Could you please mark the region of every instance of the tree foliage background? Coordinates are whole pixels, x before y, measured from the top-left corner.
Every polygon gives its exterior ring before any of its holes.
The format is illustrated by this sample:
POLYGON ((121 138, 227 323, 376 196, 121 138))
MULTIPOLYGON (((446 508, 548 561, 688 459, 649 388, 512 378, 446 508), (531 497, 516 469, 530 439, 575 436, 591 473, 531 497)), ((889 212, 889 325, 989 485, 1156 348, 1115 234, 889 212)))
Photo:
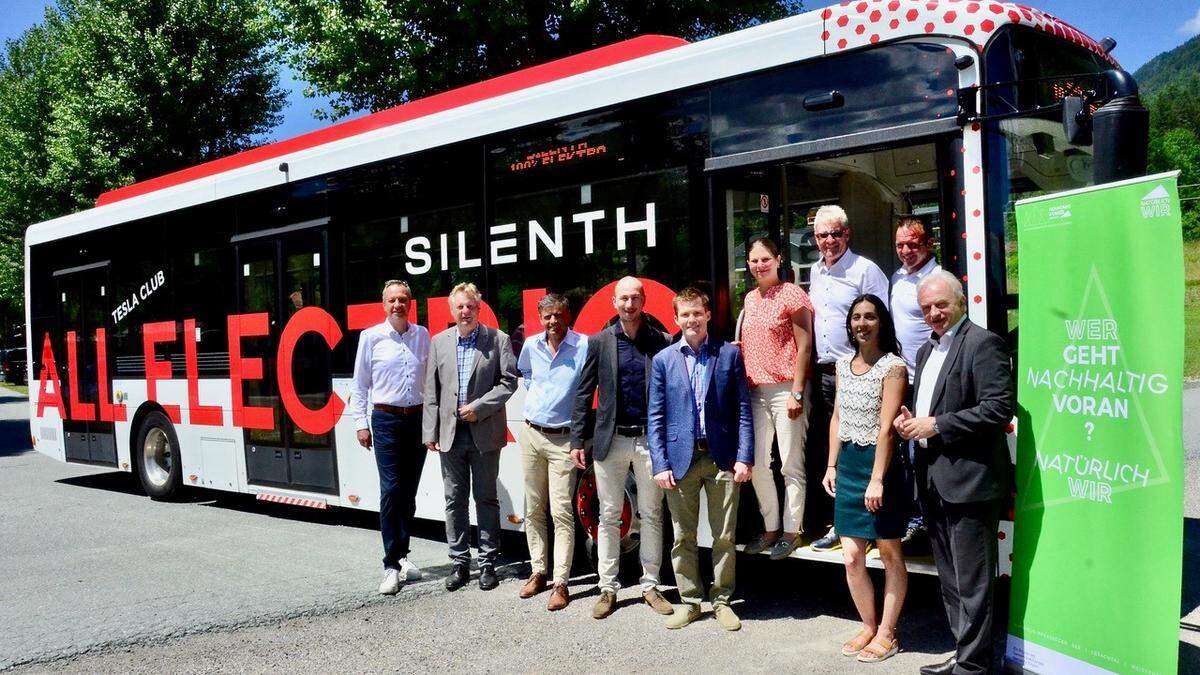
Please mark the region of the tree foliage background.
POLYGON ((266 13, 258 0, 61 0, 46 12, 43 22, 8 43, 0 60, 0 302, 19 308, 22 301, 23 236, 26 226, 90 206, 100 192, 247 148, 280 122, 286 94, 278 86, 279 66, 266 13))
POLYGON ((322 112, 333 120, 359 110, 378 111, 416 98, 643 34, 668 34, 694 41, 793 14, 803 9, 797 0, 742 0, 734 3, 700 0, 269 0, 288 64, 308 85, 305 94, 331 98, 330 110, 322 112))
POLYGON ((1148 154, 1148 167, 1151 172, 1165 171, 1178 169, 1181 173, 1179 178, 1184 238, 1191 240, 1200 239, 1200 35, 1174 49, 1160 54, 1135 72, 1143 99, 1151 113, 1150 144, 1148 154))

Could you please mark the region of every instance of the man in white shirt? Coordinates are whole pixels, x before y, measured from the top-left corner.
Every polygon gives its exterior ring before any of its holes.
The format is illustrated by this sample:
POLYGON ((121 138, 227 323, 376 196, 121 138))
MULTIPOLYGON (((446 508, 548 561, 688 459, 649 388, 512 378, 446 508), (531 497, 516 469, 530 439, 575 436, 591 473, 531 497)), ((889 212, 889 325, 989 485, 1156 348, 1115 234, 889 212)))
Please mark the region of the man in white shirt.
POLYGON ((380 481, 380 526, 385 554, 383 560, 385 572, 378 591, 382 594, 396 594, 405 581, 420 579, 420 568, 408 561, 411 523, 415 512, 415 499, 427 452, 421 440, 425 371, 430 342, 428 330, 407 320, 412 294, 407 282, 389 279, 383 287, 383 306, 387 320, 360 333, 355 361, 351 412, 356 424, 358 442, 365 448, 374 450, 380 481), (368 423, 368 399, 373 403, 368 423))
POLYGON ((891 280, 890 310, 893 317, 897 336, 908 371, 909 385, 913 383, 917 350, 928 340, 931 332, 922 315, 917 297, 917 287, 920 281, 941 268, 933 256, 932 240, 920 219, 906 216, 898 221, 895 237, 896 253, 903 266, 893 273, 891 280))
MULTIPOLYGON (((845 211, 837 205, 825 205, 818 209, 814 218, 814 235, 822 258, 811 267, 809 295, 815 310, 814 337, 817 359, 815 382, 818 394, 809 429, 816 433, 805 446, 812 449, 806 462, 809 475, 823 476, 828 458, 827 436, 836 390, 835 364, 838 358, 855 354, 846 327, 846 317, 854 299, 863 294, 872 294, 884 301, 888 296, 888 278, 874 262, 849 250, 851 231, 845 211)), ((832 500, 821 490, 810 490, 807 510, 811 521, 819 526, 832 524, 832 500)), ((825 535, 811 545, 814 550, 833 550, 840 547, 840 540, 831 526, 825 535)))
MULTIPOLYGON (((930 338, 931 330, 924 320, 917 297, 917 287, 920 281, 941 268, 933 256, 933 241, 921 219, 913 217, 905 217, 898 220, 895 236, 896 255, 903 265, 891 276, 890 309, 908 373, 909 393, 911 398, 917 350, 930 338)), ((927 538, 915 490, 915 476, 911 444, 905 441, 902 445, 901 461, 905 469, 905 477, 913 496, 912 511, 903 543, 906 553, 927 553, 927 538)))

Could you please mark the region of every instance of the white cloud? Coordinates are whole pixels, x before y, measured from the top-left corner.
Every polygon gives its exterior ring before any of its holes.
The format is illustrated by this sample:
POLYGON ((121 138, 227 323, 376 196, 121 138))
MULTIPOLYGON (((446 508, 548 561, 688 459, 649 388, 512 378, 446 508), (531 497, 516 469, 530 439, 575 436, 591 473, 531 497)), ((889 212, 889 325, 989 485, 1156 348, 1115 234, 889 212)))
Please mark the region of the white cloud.
POLYGON ((1192 35, 1200 34, 1200 9, 1198 9, 1195 15, 1181 26, 1178 31, 1179 33, 1191 36, 1192 35))

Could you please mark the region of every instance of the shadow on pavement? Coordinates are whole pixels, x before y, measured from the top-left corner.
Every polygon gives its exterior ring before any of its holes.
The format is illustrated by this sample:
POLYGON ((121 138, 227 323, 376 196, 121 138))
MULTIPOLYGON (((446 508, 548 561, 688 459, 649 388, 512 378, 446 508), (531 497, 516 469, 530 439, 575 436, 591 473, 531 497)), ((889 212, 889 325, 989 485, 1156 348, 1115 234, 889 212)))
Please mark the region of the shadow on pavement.
MULTIPOLYGON (((1181 616, 1186 616, 1200 606, 1200 519, 1194 518, 1184 518, 1183 529, 1182 593, 1181 598, 1181 616)), ((1193 626, 1193 629, 1200 633, 1200 626, 1193 626)))
MULTIPOLYGON (((32 452, 30 430, 28 422, 24 419, 12 419, 8 420, 0 420, 0 457, 15 456, 32 452)), ((0 396, 0 403, 5 399, 0 396)))

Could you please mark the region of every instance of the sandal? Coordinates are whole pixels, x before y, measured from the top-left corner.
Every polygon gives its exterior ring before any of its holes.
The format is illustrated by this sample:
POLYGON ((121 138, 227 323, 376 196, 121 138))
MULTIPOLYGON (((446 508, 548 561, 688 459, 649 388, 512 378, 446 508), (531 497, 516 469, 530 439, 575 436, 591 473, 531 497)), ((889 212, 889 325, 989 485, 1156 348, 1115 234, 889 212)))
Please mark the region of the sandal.
POLYGON ((898 653, 899 647, 898 641, 894 637, 890 638, 882 635, 877 635, 871 642, 859 651, 856 658, 857 661, 865 663, 875 663, 883 661, 898 653))
POLYGON ((843 656, 854 656, 860 653, 873 640, 874 636, 863 629, 850 640, 843 644, 841 651, 843 656))

